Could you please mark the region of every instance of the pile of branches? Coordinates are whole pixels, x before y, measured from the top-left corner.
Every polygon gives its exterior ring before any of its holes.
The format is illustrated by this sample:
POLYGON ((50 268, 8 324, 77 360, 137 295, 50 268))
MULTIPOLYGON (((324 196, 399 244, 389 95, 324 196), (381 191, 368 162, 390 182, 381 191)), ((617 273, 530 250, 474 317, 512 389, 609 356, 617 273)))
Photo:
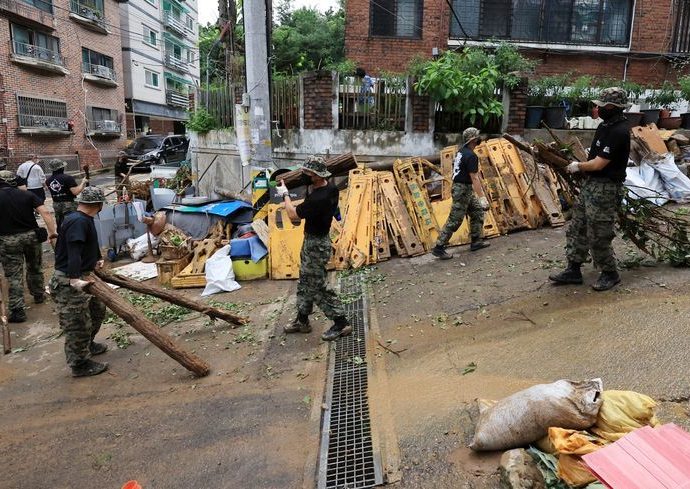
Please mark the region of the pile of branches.
MULTIPOLYGON (((657 205, 655 202, 638 194, 634 189, 624 187, 623 201, 619 211, 617 228, 622 238, 633 243, 637 248, 661 262, 667 262, 674 266, 690 266, 690 240, 688 234, 690 223, 690 210, 683 208, 674 209, 657 205)), ((582 155, 581 149, 571 144, 565 144, 552 134, 555 141, 552 145, 536 141, 533 147, 509 137, 507 138, 521 149, 532 154, 537 161, 554 169, 558 175, 560 181, 572 195, 578 195, 583 181, 581 176, 568 174, 565 169, 571 161, 584 161, 587 157, 582 155)))

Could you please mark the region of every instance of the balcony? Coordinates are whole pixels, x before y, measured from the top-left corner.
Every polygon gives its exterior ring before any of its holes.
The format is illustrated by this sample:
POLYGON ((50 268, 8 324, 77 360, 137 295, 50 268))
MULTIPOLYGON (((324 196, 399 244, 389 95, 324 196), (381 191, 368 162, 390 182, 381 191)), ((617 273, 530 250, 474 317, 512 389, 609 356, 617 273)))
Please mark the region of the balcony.
POLYGON ((110 32, 107 28, 104 12, 93 4, 89 4, 78 0, 71 0, 69 17, 81 24, 86 28, 99 33, 106 34, 110 32))
POLYGON ((165 66, 170 68, 184 73, 188 73, 187 63, 182 59, 177 57, 171 52, 165 52, 164 62, 165 66))
POLYGON ((85 62, 82 62, 82 72, 85 80, 88 80, 94 83, 110 87, 118 87, 115 71, 109 67, 85 62))
POLYGON ((27 21, 32 24, 51 29, 55 29, 54 16, 50 13, 39 9, 20 0, 0 0, 0 11, 10 17, 14 17, 25 22, 27 21))
POLYGON ((189 109, 189 98, 188 94, 176 90, 168 89, 166 91, 166 101, 167 105, 175 107, 180 107, 185 109, 189 109))
POLYGON ((90 119, 87 123, 87 135, 94 137, 114 137, 116 138, 121 136, 122 125, 116 121, 110 120, 97 120, 91 121, 90 119))
POLYGON ((163 17, 164 25, 171 30, 176 32, 182 35, 186 35, 186 28, 184 22, 180 19, 174 16, 174 14, 170 11, 163 11, 163 17))
POLYGON ((69 127, 68 118, 64 117, 44 116, 28 115, 20 113, 18 116, 19 124, 17 131, 20 134, 47 135, 71 135, 72 133, 69 127))
POLYGON ((16 41, 12 41, 12 51, 10 57, 13 62, 40 70, 65 75, 70 73, 65 66, 65 59, 59 52, 50 50, 46 48, 41 47, 16 41))

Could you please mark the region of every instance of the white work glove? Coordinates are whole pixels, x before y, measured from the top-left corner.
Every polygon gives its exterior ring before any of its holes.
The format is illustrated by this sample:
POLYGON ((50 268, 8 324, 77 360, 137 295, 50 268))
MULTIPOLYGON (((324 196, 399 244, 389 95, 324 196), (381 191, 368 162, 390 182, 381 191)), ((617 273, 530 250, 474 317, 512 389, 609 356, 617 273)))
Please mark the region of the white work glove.
POLYGON ((72 278, 74 279, 70 279, 69 283, 71 287, 77 290, 82 291, 83 291, 85 287, 91 284, 91 282, 84 280, 80 279, 76 279, 72 278))
POLYGON ((80 183, 80 185, 84 185, 88 183, 90 181, 85 177, 83 177, 80 183))
POLYGON ((479 203, 480 206, 483 211, 487 211, 490 209, 490 205, 486 197, 482 197, 478 199, 479 203))
POLYGON ((95 266, 95 269, 101 269, 104 265, 104 261, 105 260, 102 259, 98 260, 95 266))
POLYGON ((566 172, 572 174, 580 172, 580 162, 573 161, 565 168, 566 172))
POLYGON ((275 187, 276 191, 276 195, 281 198, 285 197, 284 196, 289 194, 289 192, 283 180, 281 180, 281 183, 275 187))

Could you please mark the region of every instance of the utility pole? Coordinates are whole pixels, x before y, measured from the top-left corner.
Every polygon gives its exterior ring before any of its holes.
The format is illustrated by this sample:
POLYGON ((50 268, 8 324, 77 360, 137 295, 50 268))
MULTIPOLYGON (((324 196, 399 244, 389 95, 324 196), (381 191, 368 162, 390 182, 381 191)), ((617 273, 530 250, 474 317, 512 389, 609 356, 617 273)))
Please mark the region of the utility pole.
POLYGON ((252 163, 256 166, 267 168, 272 165, 271 117, 270 82, 269 69, 268 46, 271 5, 270 0, 252 0, 243 2, 244 16, 245 38, 246 80, 247 93, 243 96, 243 105, 248 106, 250 119, 251 137, 254 153, 252 157, 252 163))

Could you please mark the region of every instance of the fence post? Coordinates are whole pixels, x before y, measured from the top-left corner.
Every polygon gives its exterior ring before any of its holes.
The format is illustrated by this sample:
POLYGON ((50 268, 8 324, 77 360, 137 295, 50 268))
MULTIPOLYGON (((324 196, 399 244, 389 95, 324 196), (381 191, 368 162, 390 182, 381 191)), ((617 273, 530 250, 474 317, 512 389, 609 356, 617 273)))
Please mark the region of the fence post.
POLYGON ((404 129, 406 133, 410 133, 414 132, 414 114, 413 99, 412 94, 413 86, 412 77, 408 76, 406 79, 406 90, 405 113, 405 122, 404 129))
POLYGON ((339 81, 340 77, 338 71, 331 71, 332 81, 332 127, 335 132, 339 129, 339 81))
POLYGON ((501 133, 506 133, 509 125, 510 105, 510 101, 511 95, 509 89, 504 84, 502 91, 502 98, 503 112, 501 124, 501 133))
POLYGON ((301 131, 305 126, 305 108, 304 85, 304 75, 303 73, 298 76, 298 81, 299 99, 298 103, 299 105, 298 109, 299 125, 298 127, 301 131))

